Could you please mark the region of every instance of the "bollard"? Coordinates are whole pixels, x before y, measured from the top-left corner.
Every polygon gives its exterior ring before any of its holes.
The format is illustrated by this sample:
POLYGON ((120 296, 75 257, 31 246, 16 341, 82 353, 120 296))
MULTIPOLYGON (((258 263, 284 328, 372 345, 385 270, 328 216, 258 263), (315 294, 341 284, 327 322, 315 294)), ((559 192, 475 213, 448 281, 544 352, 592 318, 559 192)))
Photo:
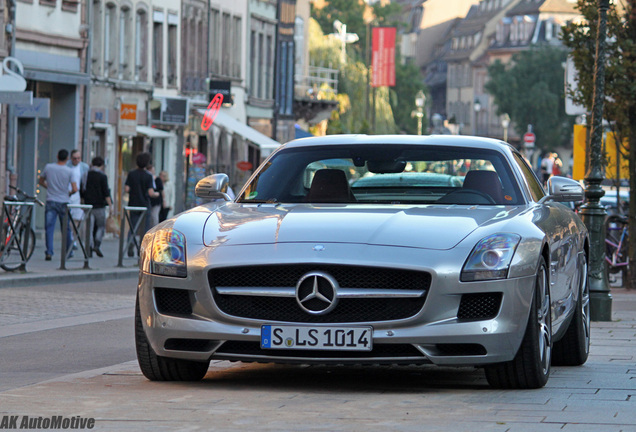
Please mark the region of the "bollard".
POLYGON ((123 267, 123 261, 124 253, 133 243, 136 247, 138 256, 139 255, 140 247, 140 243, 137 242, 136 233, 141 223, 145 221, 146 214, 148 210, 146 207, 142 207, 124 206, 124 215, 121 220, 120 227, 119 255, 117 267, 123 267), (140 215, 133 227, 133 225, 130 216, 131 212, 139 212, 140 215), (127 224, 131 234, 124 243, 125 228, 127 224))

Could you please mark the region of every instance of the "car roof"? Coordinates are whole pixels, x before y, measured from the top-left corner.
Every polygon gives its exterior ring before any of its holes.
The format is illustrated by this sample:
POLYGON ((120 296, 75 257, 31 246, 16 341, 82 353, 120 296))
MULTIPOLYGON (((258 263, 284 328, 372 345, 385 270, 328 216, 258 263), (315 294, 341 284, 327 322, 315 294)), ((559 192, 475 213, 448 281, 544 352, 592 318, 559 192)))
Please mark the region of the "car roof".
POLYGON ((455 147, 477 147, 502 151, 506 149, 515 150, 512 146, 502 141, 489 138, 458 135, 377 135, 351 134, 340 134, 338 135, 330 135, 319 137, 313 137, 297 139, 283 145, 278 149, 305 147, 311 146, 350 145, 366 145, 381 144, 422 145, 426 146, 437 145, 441 145, 455 147))

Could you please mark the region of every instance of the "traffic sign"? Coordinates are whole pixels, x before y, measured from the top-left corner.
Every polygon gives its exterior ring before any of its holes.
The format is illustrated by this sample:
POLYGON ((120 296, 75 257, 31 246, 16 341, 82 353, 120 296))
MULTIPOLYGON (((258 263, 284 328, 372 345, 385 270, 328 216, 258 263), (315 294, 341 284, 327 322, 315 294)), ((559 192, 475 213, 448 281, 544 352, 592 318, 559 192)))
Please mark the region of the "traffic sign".
POLYGON ((530 132, 526 132, 523 136, 523 139, 525 146, 529 148, 534 147, 536 137, 534 133, 530 132))

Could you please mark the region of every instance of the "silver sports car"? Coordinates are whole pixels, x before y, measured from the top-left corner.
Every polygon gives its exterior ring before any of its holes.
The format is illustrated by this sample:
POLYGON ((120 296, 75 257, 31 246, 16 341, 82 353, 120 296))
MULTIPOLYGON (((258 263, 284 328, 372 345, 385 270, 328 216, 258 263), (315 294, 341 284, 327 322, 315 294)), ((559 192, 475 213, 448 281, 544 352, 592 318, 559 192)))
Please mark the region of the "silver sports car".
POLYGON ((135 319, 137 356, 143 375, 152 380, 198 380, 205 376, 210 360, 312 364, 427 364, 483 367, 490 386, 501 388, 537 388, 546 385, 552 365, 582 365, 587 359, 590 340, 589 292, 587 270, 589 240, 585 225, 565 203, 584 199, 580 183, 563 177, 551 177, 546 192, 519 151, 501 141, 461 136, 382 136, 344 135, 296 140, 281 146, 260 166, 234 200, 227 197, 228 177, 217 173, 198 182, 196 196, 210 201, 157 225, 143 238, 135 319))

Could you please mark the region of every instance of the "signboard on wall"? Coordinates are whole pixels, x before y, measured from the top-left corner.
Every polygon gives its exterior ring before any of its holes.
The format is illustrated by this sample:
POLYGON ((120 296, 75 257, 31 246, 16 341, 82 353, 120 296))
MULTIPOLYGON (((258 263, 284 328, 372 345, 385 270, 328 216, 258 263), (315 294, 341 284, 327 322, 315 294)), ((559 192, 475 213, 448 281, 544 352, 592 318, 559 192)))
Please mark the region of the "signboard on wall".
POLYGON ((155 96, 150 104, 151 118, 152 123, 180 125, 184 125, 188 123, 189 111, 189 100, 186 98, 174 98, 155 96))
POLYGON ((395 86, 395 59, 396 31, 396 27, 373 27, 372 38, 372 87, 395 86))
POLYGON ((137 102, 127 102, 121 101, 118 119, 118 134, 125 136, 136 135, 137 133, 136 127, 137 127, 137 102))
POLYGON ((211 102, 218 93, 224 98, 221 102, 222 106, 229 106, 233 103, 232 99, 231 90, 231 81, 210 80, 209 85, 209 99, 211 102))

